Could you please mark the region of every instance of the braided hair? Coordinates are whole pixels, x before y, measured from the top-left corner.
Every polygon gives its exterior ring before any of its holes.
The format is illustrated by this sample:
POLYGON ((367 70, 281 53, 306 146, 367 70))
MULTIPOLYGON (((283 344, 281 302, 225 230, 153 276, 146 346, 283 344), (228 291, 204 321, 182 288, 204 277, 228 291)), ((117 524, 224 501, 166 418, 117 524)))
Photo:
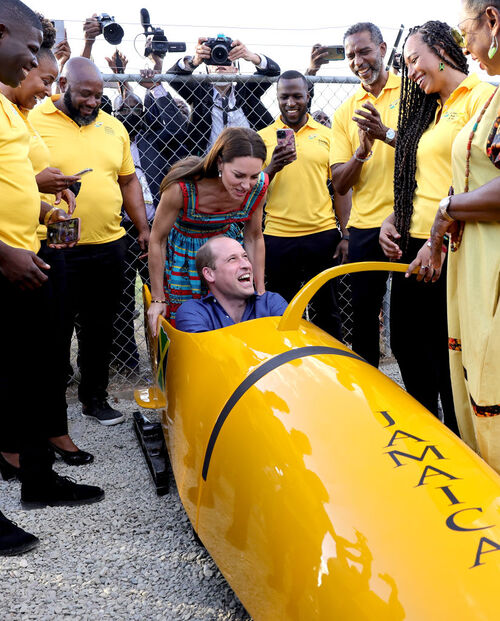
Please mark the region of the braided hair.
MULTIPOLYGON (((435 93, 427 95, 409 78, 406 64, 402 62, 402 84, 398 123, 398 134, 395 153, 394 197, 395 225, 401 236, 400 244, 403 251, 407 249, 411 220, 413 212, 413 199, 416 186, 416 160, 418 144, 422 135, 429 126, 436 113, 439 95, 435 93)), ((409 37, 419 33, 429 48, 442 62, 461 73, 468 74, 467 59, 453 37, 450 26, 440 21, 429 21, 424 24, 410 29, 403 46, 403 51, 409 37)))

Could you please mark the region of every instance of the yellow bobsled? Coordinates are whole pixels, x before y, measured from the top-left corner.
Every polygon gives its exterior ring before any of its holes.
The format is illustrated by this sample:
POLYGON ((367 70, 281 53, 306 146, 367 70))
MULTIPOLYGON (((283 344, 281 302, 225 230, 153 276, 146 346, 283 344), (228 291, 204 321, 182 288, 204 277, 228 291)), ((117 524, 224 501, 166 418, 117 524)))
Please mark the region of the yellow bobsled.
MULTIPOLYGON (((182 333, 162 319, 158 341, 152 343, 152 358, 159 387, 136 395, 140 406, 164 407, 162 425, 180 497, 195 531, 250 614, 256 621, 377 621, 381 620, 444 621, 493 621, 500 618, 500 478, 471 450, 401 388, 331 336, 301 318, 307 302, 323 282, 342 273, 366 270, 366 264, 335 267, 317 276, 297 294, 282 318, 263 318, 200 334, 182 333)), ((381 263, 368 268, 404 271, 405 266, 381 263)))

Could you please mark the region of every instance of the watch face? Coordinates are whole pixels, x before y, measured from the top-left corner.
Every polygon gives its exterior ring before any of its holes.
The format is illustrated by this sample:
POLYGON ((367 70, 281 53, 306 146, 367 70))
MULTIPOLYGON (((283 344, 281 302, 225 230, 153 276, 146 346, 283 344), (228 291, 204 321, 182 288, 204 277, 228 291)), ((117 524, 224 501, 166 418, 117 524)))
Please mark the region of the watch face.
POLYGON ((395 136, 395 130, 391 128, 389 128, 386 133, 386 141, 390 141, 389 142, 393 140, 395 136))

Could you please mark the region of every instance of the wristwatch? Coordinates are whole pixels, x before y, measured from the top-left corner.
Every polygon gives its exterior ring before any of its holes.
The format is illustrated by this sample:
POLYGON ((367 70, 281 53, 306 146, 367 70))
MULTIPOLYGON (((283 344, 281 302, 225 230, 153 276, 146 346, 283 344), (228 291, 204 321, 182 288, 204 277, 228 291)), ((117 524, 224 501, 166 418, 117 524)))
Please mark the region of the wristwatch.
POLYGON ((394 139, 396 135, 395 129, 389 128, 386 133, 385 136, 385 143, 391 143, 394 139))
POLYGON ((440 201, 439 206, 439 211, 442 217, 449 222, 451 222, 455 220, 448 212, 448 210, 451 204, 451 196, 447 196, 440 201))

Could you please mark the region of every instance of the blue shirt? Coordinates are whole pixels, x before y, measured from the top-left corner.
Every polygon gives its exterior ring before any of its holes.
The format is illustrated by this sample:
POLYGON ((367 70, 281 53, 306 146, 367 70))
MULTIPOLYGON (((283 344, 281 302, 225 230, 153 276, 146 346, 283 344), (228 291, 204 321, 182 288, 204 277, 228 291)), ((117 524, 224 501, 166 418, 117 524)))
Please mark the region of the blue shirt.
MULTIPOLYGON (((211 293, 201 299, 192 299, 184 302, 177 311, 175 320, 177 329, 188 332, 201 332, 214 330, 236 324, 211 293)), ((262 295, 254 294, 249 297, 241 321, 245 321, 263 317, 276 316, 282 316, 288 304, 278 293, 266 292, 262 295)))

